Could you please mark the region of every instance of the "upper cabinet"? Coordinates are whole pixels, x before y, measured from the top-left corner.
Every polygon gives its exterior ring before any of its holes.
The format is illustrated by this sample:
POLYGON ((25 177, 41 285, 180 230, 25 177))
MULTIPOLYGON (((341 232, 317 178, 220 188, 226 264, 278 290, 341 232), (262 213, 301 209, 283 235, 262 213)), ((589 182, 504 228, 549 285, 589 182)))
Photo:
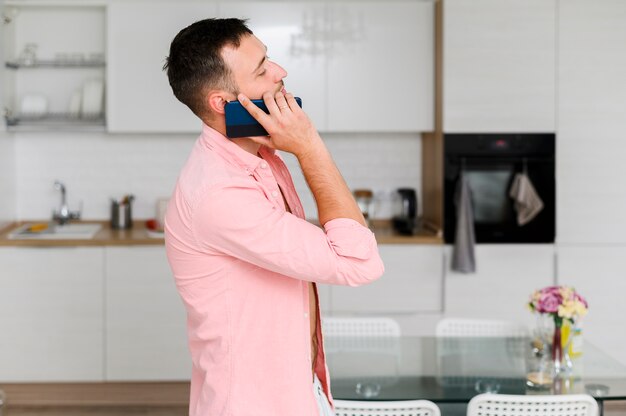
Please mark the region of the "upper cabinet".
POLYGON ((443 104, 444 132, 549 132, 555 129, 556 0, 444 0, 443 89, 443 104))
POLYGON ((144 0, 134 0, 123 2, 112 2, 108 7, 107 51, 109 60, 107 71, 108 80, 107 123, 109 132, 191 132, 198 133, 201 129, 201 123, 189 109, 175 98, 169 85, 166 74, 162 69, 169 52, 170 43, 180 30, 198 20, 217 16, 217 3, 193 1, 159 2, 144 0))
POLYGON ((345 2, 329 2, 327 39, 328 57, 327 103, 328 113, 328 131, 372 131, 391 132, 432 131, 434 127, 434 2, 398 1, 372 2, 345 2))
POLYGON ((107 73, 109 86, 107 106, 109 132, 200 132, 200 123, 192 112, 174 98, 162 68, 171 41, 179 30, 197 20, 214 16, 248 18, 251 29, 268 47, 268 56, 288 71, 285 83, 287 90, 302 98, 304 109, 320 131, 371 131, 406 132, 429 131, 433 129, 433 83, 434 4, 415 0, 391 1, 381 5, 367 1, 337 2, 234 1, 214 3, 187 0, 175 4, 139 0, 130 2, 114 2, 109 5, 107 47, 109 62, 107 73), (146 10, 150 10, 150 24, 137 29, 137 23, 144 19, 146 10))
POLYGON ((104 36, 106 10, 103 4, 71 2, 58 5, 53 2, 32 2, 6 1, 2 9, 3 26, 2 31, 3 64, 4 68, 3 108, 7 128, 13 130, 64 129, 89 129, 104 130, 105 122, 104 104, 105 100, 105 71, 106 61, 104 36))
POLYGON ((269 57, 289 71, 285 81, 287 89, 302 98, 304 108, 320 131, 414 132, 434 130, 434 3, 415 0, 396 0, 380 3, 363 0, 347 1, 209 1, 187 0, 175 2, 141 0, 123 1, 31 1, 9 0, 4 3, 3 52, 7 75, 3 101, 9 127, 32 125, 45 129, 96 128, 114 133, 199 133, 202 124, 191 111, 174 97, 163 69, 171 41, 180 30, 198 20, 217 16, 248 18, 250 27, 267 46, 269 57))
POLYGON ((559 4, 558 103, 558 124, 557 128, 559 157, 557 168, 558 193, 557 198, 557 242, 571 244, 626 244, 626 223, 623 216, 626 205, 626 189, 620 182, 626 174, 624 159, 626 155, 626 120, 624 108, 626 101, 626 83, 623 78, 626 73, 626 2, 618 0, 587 1, 577 0, 563 2, 559 4))
POLYGON ((270 59, 283 67, 289 73, 284 81, 286 90, 303 99, 303 108, 317 127, 321 129, 327 125, 326 92, 326 69, 327 59, 324 46, 324 35, 326 7, 323 3, 310 2, 304 3, 268 2, 231 2, 220 3, 220 16, 246 18, 250 28, 259 39, 267 46, 270 59))

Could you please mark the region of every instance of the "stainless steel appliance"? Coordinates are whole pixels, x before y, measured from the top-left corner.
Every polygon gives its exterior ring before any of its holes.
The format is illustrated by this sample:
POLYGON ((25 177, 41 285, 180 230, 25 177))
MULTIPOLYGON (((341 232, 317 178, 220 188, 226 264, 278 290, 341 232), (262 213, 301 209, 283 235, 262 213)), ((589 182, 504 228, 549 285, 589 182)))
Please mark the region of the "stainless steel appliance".
POLYGON ((455 236, 457 208, 455 202, 455 195, 461 173, 467 175, 471 191, 474 216, 474 227, 477 243, 552 243, 555 238, 555 133, 529 134, 493 134, 444 134, 444 238, 446 243, 453 243, 455 236), (527 224, 520 226, 517 221, 514 201, 509 195, 515 174, 525 172, 543 202, 543 209, 527 224))

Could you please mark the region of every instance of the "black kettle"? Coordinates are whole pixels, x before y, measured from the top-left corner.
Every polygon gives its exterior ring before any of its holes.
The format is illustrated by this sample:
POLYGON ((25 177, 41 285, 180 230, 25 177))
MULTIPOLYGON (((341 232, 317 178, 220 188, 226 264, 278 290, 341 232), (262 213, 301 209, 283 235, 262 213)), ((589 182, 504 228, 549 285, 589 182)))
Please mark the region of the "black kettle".
POLYGON ((406 235, 414 235, 417 231, 419 223, 418 218, 418 202, 416 189, 411 188, 398 188, 396 197, 397 199, 394 215, 392 219, 393 227, 399 234, 406 235))

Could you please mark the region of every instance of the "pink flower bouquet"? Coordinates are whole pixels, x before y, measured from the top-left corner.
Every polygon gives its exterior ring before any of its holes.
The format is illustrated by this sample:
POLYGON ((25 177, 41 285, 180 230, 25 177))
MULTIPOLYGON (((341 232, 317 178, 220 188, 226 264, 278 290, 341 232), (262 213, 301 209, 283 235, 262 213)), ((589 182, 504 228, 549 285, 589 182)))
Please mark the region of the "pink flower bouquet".
POLYGON ((543 314, 549 314, 553 316, 557 327, 561 326, 563 319, 569 320, 571 323, 575 323, 578 319, 586 315, 588 308, 588 303, 581 295, 577 293, 573 287, 565 286, 549 286, 534 292, 531 296, 528 305, 532 311, 543 314))

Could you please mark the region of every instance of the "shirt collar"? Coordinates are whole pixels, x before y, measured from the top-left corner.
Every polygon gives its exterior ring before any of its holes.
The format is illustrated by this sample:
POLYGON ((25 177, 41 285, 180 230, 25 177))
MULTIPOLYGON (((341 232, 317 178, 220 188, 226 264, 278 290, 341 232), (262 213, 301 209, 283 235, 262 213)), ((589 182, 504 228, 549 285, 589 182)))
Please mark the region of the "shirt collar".
MULTIPOLYGON (((203 130, 201 135, 201 139, 205 146, 216 151, 222 156, 241 167, 249 174, 256 170, 263 159, 246 151, 237 145, 220 133, 208 125, 203 124, 203 130)), ((274 155, 275 151, 265 146, 261 146, 258 152, 262 155, 274 155)))

